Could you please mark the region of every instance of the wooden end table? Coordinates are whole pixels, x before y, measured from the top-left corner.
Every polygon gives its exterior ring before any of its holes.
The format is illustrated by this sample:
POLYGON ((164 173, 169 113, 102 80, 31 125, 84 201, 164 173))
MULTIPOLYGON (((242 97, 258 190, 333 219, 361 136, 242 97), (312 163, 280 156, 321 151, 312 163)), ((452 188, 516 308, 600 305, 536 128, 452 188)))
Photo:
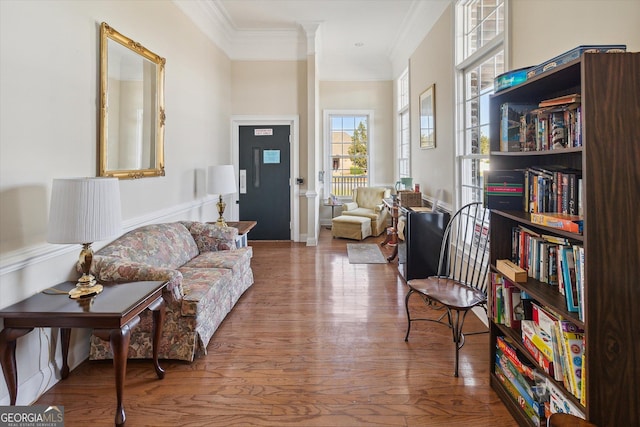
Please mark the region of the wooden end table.
POLYGON ((110 342, 114 358, 117 405, 114 424, 121 426, 125 424, 126 417, 122 401, 131 329, 140 321, 139 315, 147 309, 153 310, 153 363, 158 379, 164 378, 164 371, 158 363, 158 347, 161 335, 165 310, 162 295, 166 282, 160 281, 146 281, 117 284, 104 284, 103 292, 93 297, 73 300, 63 293, 75 287, 75 282, 65 282, 55 286, 50 293, 41 292, 11 306, 0 310, 0 317, 4 318, 4 328, 0 333, 0 360, 10 397, 10 404, 15 406, 17 394, 16 340, 36 328, 45 327, 60 328, 63 363, 61 370, 62 380, 69 376, 68 356, 71 328, 92 328, 95 336, 110 342))

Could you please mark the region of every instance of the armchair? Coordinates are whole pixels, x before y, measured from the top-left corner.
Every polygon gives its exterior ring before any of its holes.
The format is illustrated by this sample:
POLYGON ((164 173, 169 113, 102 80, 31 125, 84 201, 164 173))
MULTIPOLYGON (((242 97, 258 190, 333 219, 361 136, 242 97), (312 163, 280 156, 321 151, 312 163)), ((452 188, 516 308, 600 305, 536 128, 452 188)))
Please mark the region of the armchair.
POLYGON ((383 204, 383 198, 390 198, 390 190, 382 187, 358 187, 353 190, 353 201, 343 204, 343 208, 342 215, 353 216, 359 216, 371 219, 371 231, 374 236, 379 236, 386 228, 389 215, 383 204))

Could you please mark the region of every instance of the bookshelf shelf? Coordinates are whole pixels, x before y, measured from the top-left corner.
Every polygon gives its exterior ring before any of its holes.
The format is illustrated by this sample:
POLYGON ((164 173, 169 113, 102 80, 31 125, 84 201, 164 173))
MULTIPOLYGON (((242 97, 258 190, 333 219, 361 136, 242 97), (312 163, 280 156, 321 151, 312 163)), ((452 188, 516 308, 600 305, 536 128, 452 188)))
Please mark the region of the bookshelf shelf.
MULTIPOLYGON (((601 427, 636 425, 640 419, 640 394, 636 388, 640 378, 640 339, 637 332, 640 318, 637 302, 640 298, 640 229, 637 225, 640 205, 640 144, 640 130, 638 113, 640 106, 640 53, 618 53, 596 54, 585 53, 579 58, 494 95, 490 99, 490 162, 492 170, 513 170, 557 165, 580 170, 582 174, 583 233, 577 234, 532 223, 529 212, 492 210, 491 221, 491 262, 494 273, 497 259, 513 259, 513 228, 524 227, 537 233, 564 238, 584 248, 584 293, 582 322, 578 314, 567 309, 567 299, 553 287, 530 277, 525 283, 512 283, 541 306, 584 329, 585 371, 583 404, 559 381, 545 373, 551 383, 563 392, 567 400, 584 413, 587 420, 601 427), (506 103, 538 104, 542 100, 575 93, 581 95, 581 126, 582 146, 556 150, 517 152, 500 152, 501 106, 506 103)), ((535 357, 527 352, 519 329, 499 324, 492 318, 490 322, 490 384, 521 426, 536 426, 498 378, 495 365, 497 336, 508 337, 531 363, 536 363, 535 357)))

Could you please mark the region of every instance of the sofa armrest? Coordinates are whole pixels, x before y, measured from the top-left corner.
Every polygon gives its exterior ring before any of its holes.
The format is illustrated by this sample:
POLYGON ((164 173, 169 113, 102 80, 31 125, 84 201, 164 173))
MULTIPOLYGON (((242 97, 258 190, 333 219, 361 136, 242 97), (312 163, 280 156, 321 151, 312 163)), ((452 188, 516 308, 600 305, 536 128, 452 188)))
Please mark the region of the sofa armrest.
POLYGON ((347 202, 343 204, 343 211, 347 211, 354 210, 358 208, 358 204, 355 202, 347 202))
POLYGON ((221 227, 212 223, 192 222, 189 230, 198 247, 199 253, 227 250, 235 250, 237 247, 236 243, 238 231, 238 229, 233 227, 221 227))
POLYGON ((382 204, 379 204, 374 207, 374 211, 375 213, 379 213, 383 211, 385 208, 384 203, 380 203, 382 204))
POLYGON ((154 281, 158 280, 167 282, 167 289, 177 301, 183 298, 184 292, 182 286, 182 274, 176 270, 152 266, 115 257, 101 256, 94 256, 94 260, 92 266, 92 271, 99 281, 108 282, 154 281))

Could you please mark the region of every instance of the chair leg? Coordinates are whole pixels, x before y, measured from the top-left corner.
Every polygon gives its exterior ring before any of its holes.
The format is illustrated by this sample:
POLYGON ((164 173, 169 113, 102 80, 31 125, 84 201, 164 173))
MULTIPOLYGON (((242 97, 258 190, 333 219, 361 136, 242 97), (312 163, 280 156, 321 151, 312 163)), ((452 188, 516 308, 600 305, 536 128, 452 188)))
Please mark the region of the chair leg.
POLYGON ((455 359, 454 376, 458 377, 459 354, 459 350, 464 343, 464 336, 462 332, 465 319, 468 312, 466 309, 462 315, 462 317, 460 310, 456 310, 455 318, 455 322, 453 321, 453 317, 450 309, 447 309, 449 315, 449 319, 452 332, 455 349, 455 359))
POLYGON ((405 337, 405 342, 409 341, 408 340, 409 335, 411 327, 411 320, 409 308, 409 299, 412 294, 413 294, 414 290, 410 287, 405 298, 405 306, 407 317, 407 331, 405 337))

